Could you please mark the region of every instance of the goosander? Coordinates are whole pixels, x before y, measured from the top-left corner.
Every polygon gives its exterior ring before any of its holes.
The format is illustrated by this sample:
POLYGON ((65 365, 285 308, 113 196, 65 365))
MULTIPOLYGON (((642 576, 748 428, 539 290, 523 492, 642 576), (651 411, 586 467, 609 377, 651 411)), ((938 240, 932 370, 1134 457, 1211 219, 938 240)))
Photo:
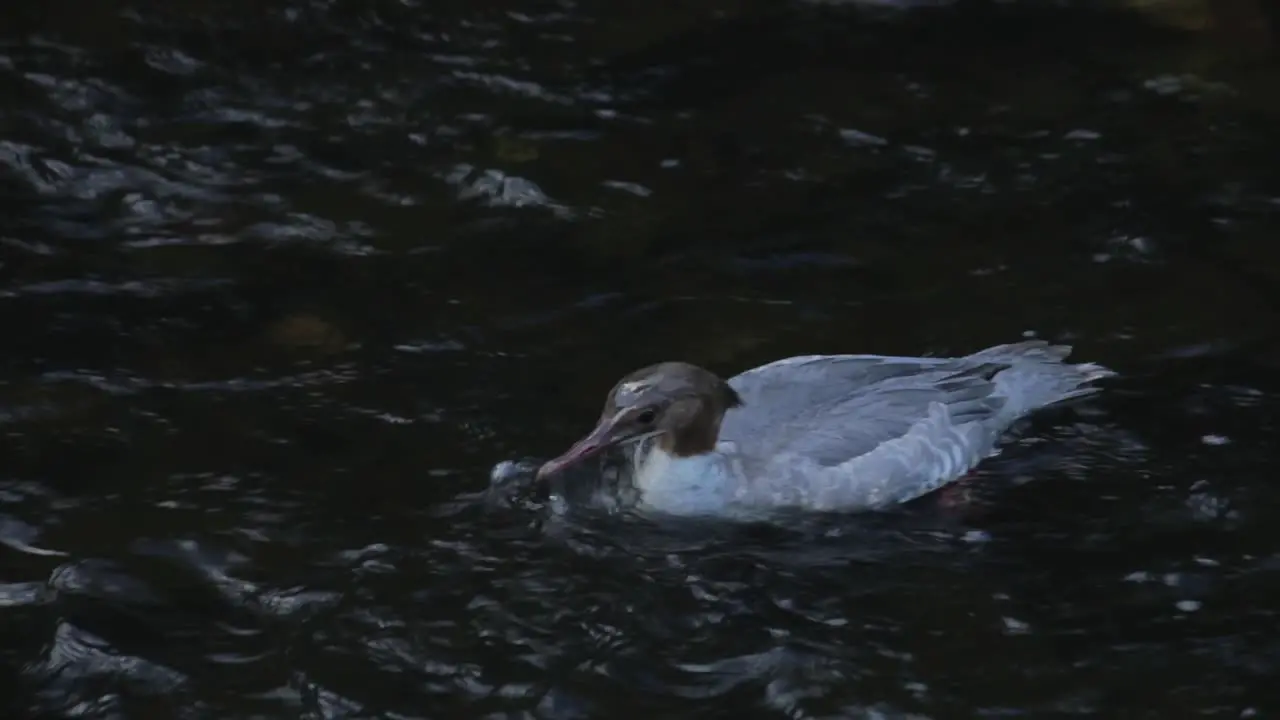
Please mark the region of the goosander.
POLYGON ((808 355, 781 359, 723 380, 711 371, 683 362, 663 362, 629 373, 610 390, 597 426, 560 456, 543 464, 536 473, 539 480, 612 448, 629 449, 627 469, 642 508, 675 515, 732 515, 774 510, 850 511, 881 508, 920 497, 957 479, 995 451, 998 440, 1014 422, 1035 410, 1097 392, 1094 381, 1115 374, 1098 364, 1066 364, 1071 347, 1033 340, 992 347, 960 358, 930 358, 859 355, 808 355))

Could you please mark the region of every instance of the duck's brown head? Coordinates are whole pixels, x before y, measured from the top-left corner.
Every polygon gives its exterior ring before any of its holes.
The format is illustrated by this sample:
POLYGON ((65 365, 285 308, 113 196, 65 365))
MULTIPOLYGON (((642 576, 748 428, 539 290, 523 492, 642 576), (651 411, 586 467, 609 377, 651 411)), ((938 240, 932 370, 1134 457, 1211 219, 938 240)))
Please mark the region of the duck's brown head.
POLYGON ((543 478, 614 446, 655 437, 661 448, 670 454, 683 457, 709 452, 714 449, 725 412, 742 404, 738 394, 722 379, 708 370, 684 362, 664 362, 632 372, 617 383, 608 394, 600 419, 594 429, 560 456, 543 464, 536 475, 543 478))

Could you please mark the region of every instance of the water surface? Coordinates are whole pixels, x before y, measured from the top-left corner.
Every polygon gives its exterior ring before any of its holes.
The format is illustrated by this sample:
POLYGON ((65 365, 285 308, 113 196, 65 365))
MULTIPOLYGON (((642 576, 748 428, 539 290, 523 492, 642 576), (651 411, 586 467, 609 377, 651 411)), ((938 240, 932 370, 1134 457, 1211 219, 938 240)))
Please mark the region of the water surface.
POLYGON ((8 331, 0 361, 0 656, 10 717, 67 718, 661 718, 1270 717, 1280 662, 1277 460, 1276 219, 1280 206, 1272 19, 1246 1, 1211 26, 1154 10, 971 4, 892 11, 809 3, 255 3, 159 5, 119 0, 91 7, 27 4, 13 11, 1 43, 0 317, 8 331), (588 428, 610 383, 629 370, 660 359, 683 358, 727 374, 792 353, 958 354, 1032 335, 1076 345, 1076 355, 1120 371, 1104 396, 1035 418, 982 470, 960 505, 925 500, 896 512, 745 525, 661 521, 596 510, 556 516, 538 496, 487 497, 488 471, 499 460, 547 458, 588 428))

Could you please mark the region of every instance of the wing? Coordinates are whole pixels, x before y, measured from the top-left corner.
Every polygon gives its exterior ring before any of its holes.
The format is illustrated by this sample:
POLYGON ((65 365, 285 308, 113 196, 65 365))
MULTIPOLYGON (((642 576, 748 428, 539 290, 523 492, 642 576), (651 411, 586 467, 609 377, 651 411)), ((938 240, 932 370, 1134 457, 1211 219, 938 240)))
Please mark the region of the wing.
POLYGON ((720 439, 743 443, 759 460, 782 455, 802 456, 823 467, 835 466, 872 451, 882 443, 901 437, 915 424, 930 417, 930 404, 937 403, 945 409, 952 427, 993 418, 1007 402, 991 378, 1008 367, 1008 363, 974 358, 909 358, 857 355, 793 357, 742 373, 728 381, 742 397, 744 406, 727 414, 721 429, 720 439))

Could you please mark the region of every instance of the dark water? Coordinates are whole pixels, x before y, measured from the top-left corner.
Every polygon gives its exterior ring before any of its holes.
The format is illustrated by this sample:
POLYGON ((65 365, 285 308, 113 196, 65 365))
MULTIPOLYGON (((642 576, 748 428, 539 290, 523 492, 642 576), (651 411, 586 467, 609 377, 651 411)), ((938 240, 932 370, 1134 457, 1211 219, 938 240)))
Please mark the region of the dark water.
POLYGON ((0 427, 0 695, 8 718, 658 718, 1271 717, 1280 712, 1280 513, 1277 312, 1280 307, 1280 94, 1267 7, 1239 1, 1142 14, 1032 3, 886 11, 775 2, 229 2, 22 3, 0 11, 0 128, 0 427), (729 373, 784 355, 809 352, 964 353, 1027 333, 1065 342, 1122 373, 1101 398, 1039 418, 984 468, 959 509, 926 500, 897 512, 760 526, 670 523, 591 510, 557 517, 536 496, 486 497, 489 469, 500 460, 548 457, 586 429, 615 377, 658 358, 683 358, 729 373))

